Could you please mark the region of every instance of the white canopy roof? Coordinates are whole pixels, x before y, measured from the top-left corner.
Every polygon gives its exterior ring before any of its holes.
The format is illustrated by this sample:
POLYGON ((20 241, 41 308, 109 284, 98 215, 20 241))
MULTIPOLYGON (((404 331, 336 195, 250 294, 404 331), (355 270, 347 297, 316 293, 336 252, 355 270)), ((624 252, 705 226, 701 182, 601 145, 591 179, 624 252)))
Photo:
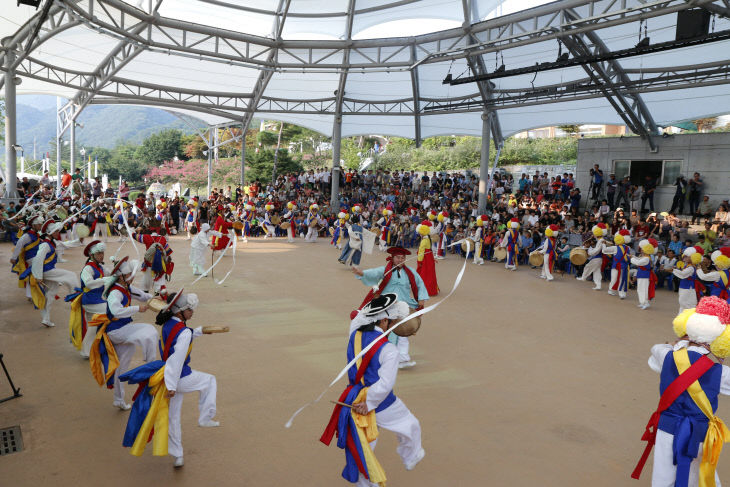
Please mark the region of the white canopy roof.
MULTIPOLYGON (((644 0, 565 0, 549 3, 539 0, 71 0, 54 2, 47 13, 25 6, 9 6, 0 15, 0 36, 14 38, 4 45, 12 47, 17 75, 22 78, 17 94, 40 93, 58 95, 74 101, 77 111, 90 103, 144 104, 192 114, 212 125, 227 120, 250 121, 254 116, 299 124, 331 137, 335 120, 341 115, 343 136, 373 133, 418 138, 444 134, 482 135, 483 94, 492 91, 486 107, 497 112, 499 123, 491 129, 506 136, 528 128, 567 123, 625 123, 634 115, 637 129, 656 130, 656 125, 730 112, 728 40, 600 63, 603 74, 578 66, 494 79, 492 83, 442 84, 448 72, 455 78, 493 71, 503 64, 508 70, 556 60, 559 52, 577 56, 576 42, 593 53, 634 47, 646 31, 653 44, 674 40, 677 12, 693 6, 683 0, 648 1, 644 0), (42 26, 29 51, 27 43, 39 22, 42 26), (581 91, 564 89, 574 84, 593 85, 581 91)), ((730 29, 729 11, 722 0, 696 0, 693 5, 711 11, 714 33, 730 29)))

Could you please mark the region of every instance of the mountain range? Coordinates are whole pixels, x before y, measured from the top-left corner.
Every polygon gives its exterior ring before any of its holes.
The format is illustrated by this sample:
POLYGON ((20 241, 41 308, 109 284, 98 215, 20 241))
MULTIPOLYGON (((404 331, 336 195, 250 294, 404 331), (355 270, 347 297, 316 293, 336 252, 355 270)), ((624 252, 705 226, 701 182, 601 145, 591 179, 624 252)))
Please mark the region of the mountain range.
MULTIPOLYGON (((193 133, 192 129, 181 120, 172 114, 160 109, 140 106, 98 105, 87 106, 77 120, 84 127, 77 127, 76 132, 77 148, 88 146, 112 148, 121 142, 140 143, 149 135, 170 128, 179 129, 186 133, 193 133)), ((55 139, 56 133, 55 115, 56 111, 56 97, 43 95, 23 95, 17 97, 17 141, 23 148, 27 159, 33 158, 34 140, 36 157, 40 159, 49 150, 49 143, 55 139)), ((201 129, 206 124, 200 122, 201 129)), ((64 137, 68 141, 68 133, 64 137)))

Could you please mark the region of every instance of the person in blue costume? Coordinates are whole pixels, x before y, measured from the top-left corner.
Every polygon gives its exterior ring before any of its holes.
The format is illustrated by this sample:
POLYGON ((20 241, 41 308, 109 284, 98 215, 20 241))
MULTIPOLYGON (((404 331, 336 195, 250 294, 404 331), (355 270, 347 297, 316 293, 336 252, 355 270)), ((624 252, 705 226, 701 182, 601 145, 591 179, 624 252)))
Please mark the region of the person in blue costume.
MULTIPOLYGON (((215 420, 217 384, 215 376, 192 369, 190 365, 193 340, 205 333, 213 333, 201 327, 190 329, 187 325, 199 303, 197 294, 185 294, 181 291, 168 297, 168 306, 157 315, 156 323, 162 326, 160 341, 160 350, 162 361, 154 362, 156 370, 146 371, 145 375, 151 375, 164 365, 164 381, 165 395, 169 400, 167 453, 175 458, 174 467, 184 466, 180 418, 184 394, 198 391, 200 395, 198 403, 199 412, 198 423, 200 427, 216 427, 221 424, 215 420)), ((138 401, 144 402, 143 394, 139 394, 135 402, 125 436, 124 446, 131 446, 137 434, 129 429, 142 422, 137 417, 146 413, 139 410, 138 401)), ((141 382, 145 379, 138 377, 137 371, 145 371, 144 366, 131 371, 120 379, 132 382, 141 382)))
MULTIPOLYGON (((386 293, 395 293, 400 301, 407 303, 409 308, 417 310, 423 308, 425 301, 429 299, 428 291, 420 275, 412 268, 404 265, 407 256, 412 253, 403 247, 392 247, 387 250, 389 255, 386 266, 363 270, 356 266, 352 266, 352 271, 363 284, 372 288, 359 308, 361 308, 371 301, 375 296, 386 293)), ((413 367, 417 363, 412 360, 409 354, 409 339, 404 337, 395 337, 391 334, 392 339, 397 343, 400 359, 399 368, 413 367)), ((354 317, 354 312, 350 317, 354 317)))
POLYGON ((660 398, 658 408, 651 416, 642 439, 648 443, 631 477, 638 479, 653 447, 654 453, 652 476, 652 486, 694 487, 699 485, 705 487, 720 485, 716 467, 722 444, 730 438, 730 432, 721 419, 716 416, 719 395, 730 395, 730 368, 721 364, 730 353, 730 306, 719 297, 706 297, 701 299, 696 308, 685 310, 673 319, 673 329, 679 340, 672 344, 657 344, 652 347, 648 363, 649 367, 660 375, 660 398), (711 360, 714 355, 717 361, 711 360))
POLYGON ((386 293, 373 299, 359 311, 351 322, 346 360, 351 361, 367 346, 375 341, 375 345, 362 357, 357 366, 351 367, 348 371, 349 384, 340 397, 339 403, 352 405, 348 407, 339 404, 335 407, 329 423, 319 441, 329 445, 336 431, 338 438, 338 446, 346 451, 346 465, 342 473, 343 478, 362 487, 385 485, 385 474, 372 453, 377 440, 378 433, 372 438, 357 432, 364 420, 369 422, 374 417, 377 428, 394 432, 398 440, 397 452, 407 470, 412 470, 426 455, 421 443, 421 427, 418 420, 400 398, 396 397, 393 391, 398 373, 398 351, 394 345, 380 336, 409 314, 409 304, 397 300, 396 294, 386 293))
MULTIPOLYGON (((27 227, 23 229, 23 234, 18 238, 10 258, 11 270, 18 275, 22 274, 26 269, 30 268, 31 262, 36 253, 41 242, 39 233, 44 222, 42 215, 36 214, 29 217, 27 227)), ((25 288, 26 296, 30 301, 31 298, 31 288, 28 279, 20 279, 19 287, 25 288)))

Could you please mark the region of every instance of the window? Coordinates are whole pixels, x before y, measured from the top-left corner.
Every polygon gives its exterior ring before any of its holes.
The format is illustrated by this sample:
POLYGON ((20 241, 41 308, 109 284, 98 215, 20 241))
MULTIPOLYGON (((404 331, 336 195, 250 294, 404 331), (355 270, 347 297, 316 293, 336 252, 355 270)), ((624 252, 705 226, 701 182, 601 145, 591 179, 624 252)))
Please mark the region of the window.
POLYGON ((664 171, 661 185, 673 185, 676 181, 676 179, 680 176, 683 161, 679 160, 668 160, 664 162, 664 171))
POLYGON ((683 160, 614 160, 614 173, 619 180, 629 175, 631 184, 641 186, 646 180, 647 176, 657 180, 658 185, 673 185, 677 177, 681 174, 683 160))

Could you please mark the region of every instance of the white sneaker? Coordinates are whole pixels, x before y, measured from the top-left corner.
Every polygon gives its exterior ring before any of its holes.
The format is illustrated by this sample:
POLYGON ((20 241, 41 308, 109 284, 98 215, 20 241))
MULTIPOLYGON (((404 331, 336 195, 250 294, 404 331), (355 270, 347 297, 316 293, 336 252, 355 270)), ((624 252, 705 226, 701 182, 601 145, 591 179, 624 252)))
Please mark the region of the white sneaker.
POLYGON ((621 300, 623 300, 627 297, 625 296, 620 296, 622 295, 619 296, 621 300))
POLYGON ((416 362, 412 360, 410 361, 405 361, 399 362, 398 367, 399 369, 410 368, 416 365, 416 362))
POLYGON ((55 327, 55 324, 53 322, 47 321, 49 322, 43 321, 42 320, 41 324, 46 327, 50 328, 51 327, 55 327))
POLYGON ((608 293, 609 295, 614 296, 618 294, 615 291, 611 290, 609 290, 608 293))
POLYGON ((540 276, 536 276, 541 279, 546 279, 546 276, 544 275, 538 275, 540 276))
POLYGON ((548 278, 546 278, 547 281, 550 282, 548 281, 552 281, 555 279, 552 277, 548 278))
POLYGON ((83 351, 83 350, 79 352, 80 356, 84 359, 87 360, 89 359, 89 355, 87 354, 83 351))
POLYGON ((421 448, 414 459, 410 462, 405 465, 406 470, 410 471, 414 469, 417 464, 425 457, 425 449, 421 448))
POLYGON ((208 420, 200 424, 199 422, 199 426, 201 427, 216 427, 220 426, 220 422, 212 420, 208 420))
POLYGON ((60 257, 59 256, 58 260, 61 264, 62 263, 68 262, 68 260, 64 258, 60 257))
POLYGON ((113 406, 123 411, 129 410, 131 409, 131 405, 122 401, 114 401, 113 406))
POLYGON ((584 281, 584 278, 580 276, 576 276, 576 280, 583 281, 584 281))
POLYGON ((184 459, 181 455, 180 457, 175 457, 174 468, 179 468, 183 466, 184 466, 184 459))
POLYGON ((599 291, 601 290, 601 287, 599 286, 597 287, 593 287, 592 290, 596 290, 599 291))

